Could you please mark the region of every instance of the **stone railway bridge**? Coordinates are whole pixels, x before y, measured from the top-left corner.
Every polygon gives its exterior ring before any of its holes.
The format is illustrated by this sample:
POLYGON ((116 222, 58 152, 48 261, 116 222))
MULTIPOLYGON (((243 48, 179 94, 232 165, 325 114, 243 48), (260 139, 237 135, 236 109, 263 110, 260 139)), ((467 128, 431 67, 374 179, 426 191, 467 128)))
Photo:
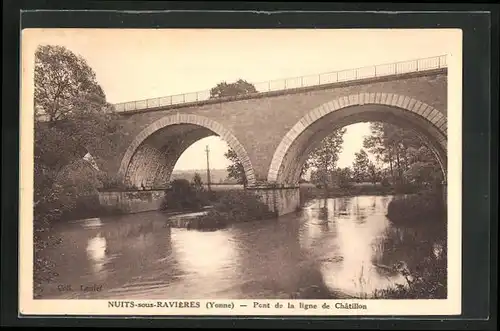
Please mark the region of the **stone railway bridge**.
POLYGON ((299 204, 298 180, 301 168, 309 152, 334 129, 359 122, 380 121, 411 128, 431 147, 440 163, 446 179, 447 166, 447 78, 446 56, 406 62, 403 66, 397 63, 381 74, 382 67, 374 66, 371 74, 363 75, 359 68, 351 71, 353 77, 342 81, 338 71, 335 79, 318 76, 316 84, 305 84, 302 77, 299 84, 284 80, 281 88, 273 90, 270 83, 264 92, 235 97, 218 99, 200 98, 198 93, 192 101, 186 95, 138 101, 115 105, 122 116, 121 123, 124 135, 113 154, 103 156, 106 170, 117 174, 129 189, 125 192, 101 192, 101 203, 125 206, 132 212, 156 209, 178 158, 192 144, 198 140, 211 135, 220 136, 237 154, 244 167, 249 189, 261 195, 268 205, 279 215, 295 211, 299 204), (175 102, 175 97, 182 100, 175 102))

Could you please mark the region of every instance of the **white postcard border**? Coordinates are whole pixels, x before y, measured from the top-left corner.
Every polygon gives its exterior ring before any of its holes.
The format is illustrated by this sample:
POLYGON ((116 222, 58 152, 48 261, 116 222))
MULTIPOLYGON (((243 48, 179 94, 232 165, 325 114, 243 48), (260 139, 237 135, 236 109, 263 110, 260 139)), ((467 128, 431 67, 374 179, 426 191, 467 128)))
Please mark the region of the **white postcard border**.
POLYGON ((21 73, 20 145, 19 254, 19 313, 29 315, 158 315, 187 315, 191 316, 202 315, 342 315, 455 315, 461 314, 461 250, 462 220, 461 216, 462 158, 462 29, 435 29, 448 31, 450 38, 456 41, 454 50, 447 54, 448 74, 448 239, 448 298, 440 300, 268 300, 170 300, 166 298, 162 300, 80 300, 57 300, 33 299, 33 147, 34 111, 33 106, 34 82, 34 53, 37 45, 36 38, 29 37, 48 29, 27 29, 22 31, 21 48, 21 73), (300 307, 300 303, 307 305, 317 305, 316 309, 306 309, 300 307), (253 307, 256 302, 262 304, 269 304, 268 308, 253 307), (211 303, 222 304, 221 308, 210 307, 211 303), (295 308, 288 308, 292 303, 295 308))

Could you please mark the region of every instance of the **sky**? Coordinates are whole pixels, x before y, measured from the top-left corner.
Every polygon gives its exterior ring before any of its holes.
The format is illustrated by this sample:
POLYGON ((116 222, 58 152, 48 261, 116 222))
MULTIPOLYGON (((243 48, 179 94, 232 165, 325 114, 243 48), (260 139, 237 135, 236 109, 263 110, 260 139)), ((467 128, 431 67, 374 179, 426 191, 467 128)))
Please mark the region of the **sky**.
MULTIPOLYGON (((222 81, 232 82, 241 78, 251 82, 258 82, 387 63, 448 54, 453 49, 455 40, 449 37, 450 30, 442 29, 353 29, 349 30, 331 29, 274 29, 264 30, 190 29, 30 29, 23 31, 23 39, 30 41, 23 44, 23 52, 32 53, 38 44, 61 45, 84 57, 95 72, 97 80, 104 90, 108 102, 115 103, 207 90, 222 81)), ((229 163, 223 155, 227 150, 227 145, 217 137, 208 137, 197 142, 187 149, 177 162, 175 169, 201 169, 206 167, 205 146, 209 144, 211 168, 225 168, 229 163)), ((362 148, 363 137, 369 134, 369 123, 358 123, 348 127, 338 165, 342 167, 352 165, 354 154, 362 148)))

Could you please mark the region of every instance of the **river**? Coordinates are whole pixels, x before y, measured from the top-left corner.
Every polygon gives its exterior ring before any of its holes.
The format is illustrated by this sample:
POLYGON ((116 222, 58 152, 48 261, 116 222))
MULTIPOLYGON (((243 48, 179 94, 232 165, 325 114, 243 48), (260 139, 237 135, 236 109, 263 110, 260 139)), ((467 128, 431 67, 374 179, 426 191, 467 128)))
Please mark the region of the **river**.
POLYGON ((387 268, 397 262, 412 265, 433 254, 440 254, 444 243, 428 223, 403 228, 392 225, 386 217, 387 206, 393 196, 359 196, 310 201, 302 211, 271 220, 237 224, 225 229, 211 232, 203 232, 167 227, 166 216, 161 211, 84 220, 59 225, 52 234, 63 239, 58 246, 45 250, 45 256, 54 262, 57 275, 54 281, 44 286, 41 299, 66 299, 70 298, 89 299, 127 298, 132 299, 243 299, 256 298, 276 299, 301 298, 308 299, 368 297, 377 289, 383 289, 398 283, 405 284, 405 278, 387 268))

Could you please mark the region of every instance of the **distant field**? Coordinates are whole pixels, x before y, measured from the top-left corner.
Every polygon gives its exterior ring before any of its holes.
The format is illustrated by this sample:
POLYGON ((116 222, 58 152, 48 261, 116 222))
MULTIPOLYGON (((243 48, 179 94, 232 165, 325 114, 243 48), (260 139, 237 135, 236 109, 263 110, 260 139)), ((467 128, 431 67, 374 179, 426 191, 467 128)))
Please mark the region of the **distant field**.
MULTIPOLYGON (((239 190, 239 189, 243 190, 243 185, 235 184, 226 184, 220 185, 222 184, 212 184, 211 187, 212 190, 215 191, 235 190, 239 190)), ((207 185, 203 185, 205 186, 206 189, 207 187, 207 185)))

